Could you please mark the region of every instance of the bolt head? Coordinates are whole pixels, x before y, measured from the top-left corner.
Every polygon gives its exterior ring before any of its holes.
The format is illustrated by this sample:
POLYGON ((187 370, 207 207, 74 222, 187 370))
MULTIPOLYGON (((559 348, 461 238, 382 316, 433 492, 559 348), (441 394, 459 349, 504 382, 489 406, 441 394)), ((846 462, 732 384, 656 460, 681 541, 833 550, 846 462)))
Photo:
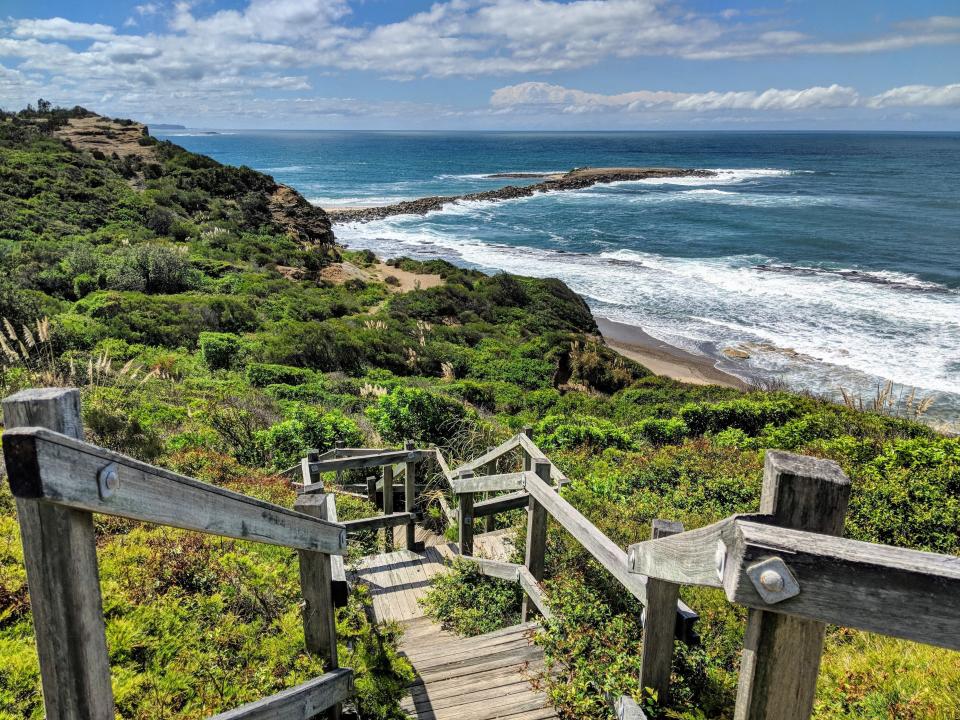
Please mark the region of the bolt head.
POLYGON ((105 486, 111 490, 115 490, 119 485, 119 479, 118 475, 115 471, 111 471, 106 474, 105 481, 105 486))
POLYGON ((785 580, 776 570, 768 569, 761 573, 759 581, 764 588, 770 592, 779 592, 783 590, 785 585, 785 580))

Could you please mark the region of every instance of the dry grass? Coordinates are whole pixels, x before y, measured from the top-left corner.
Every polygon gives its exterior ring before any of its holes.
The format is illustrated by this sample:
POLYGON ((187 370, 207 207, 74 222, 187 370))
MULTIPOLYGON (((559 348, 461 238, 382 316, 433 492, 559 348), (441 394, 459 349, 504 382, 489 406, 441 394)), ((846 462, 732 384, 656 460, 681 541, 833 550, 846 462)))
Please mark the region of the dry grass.
POLYGON ((922 418, 934 404, 936 396, 932 394, 924 396, 918 396, 917 388, 911 388, 907 393, 907 388, 902 386, 896 392, 892 382, 888 381, 882 384, 878 383, 874 397, 866 399, 856 395, 841 386, 840 391, 845 405, 851 409, 861 411, 870 411, 893 417, 904 417, 916 420, 922 418))

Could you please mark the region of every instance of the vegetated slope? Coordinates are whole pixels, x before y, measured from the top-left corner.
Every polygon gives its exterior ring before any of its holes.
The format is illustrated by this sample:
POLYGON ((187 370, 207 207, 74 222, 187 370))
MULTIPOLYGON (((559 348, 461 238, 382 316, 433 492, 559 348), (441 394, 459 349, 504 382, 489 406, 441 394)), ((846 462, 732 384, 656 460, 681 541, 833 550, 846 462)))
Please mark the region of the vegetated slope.
MULTIPOLYGON (((560 282, 469 272, 442 262, 391 261, 399 270, 443 276, 439 286, 400 292, 394 284, 372 280, 373 255, 340 251, 360 272, 327 272, 337 249, 293 238, 277 224, 263 198, 276 193, 268 178, 248 170, 230 169, 167 144, 154 145, 160 174, 145 161, 70 148, 55 136, 69 113, 3 117, 0 127, 0 311, 8 320, 0 337, 0 391, 4 396, 24 386, 51 383, 80 385, 89 439, 194 476, 286 504, 293 492, 274 472, 291 465, 309 448, 330 449, 338 439, 352 445, 437 442, 454 458, 468 458, 531 423, 539 443, 574 481, 566 496, 621 545, 647 538, 652 517, 682 520, 689 529, 758 505, 763 449, 777 447, 836 459, 852 477, 855 488, 846 532, 851 537, 953 553, 960 551, 960 443, 915 422, 851 410, 797 394, 689 386, 658 377, 612 354, 595 335, 595 324, 584 302, 560 282)), ((123 718, 202 717, 292 684, 320 670, 302 651, 294 552, 100 518, 98 527, 105 610, 119 712, 123 718)), ((641 645, 640 608, 557 528, 551 528, 547 566, 558 619, 542 639, 550 659, 567 665, 549 689, 566 718, 605 718, 602 689, 634 693, 641 645)), ((950 718, 960 716, 960 655, 856 632, 831 632, 819 696, 818 718, 950 718)), ((0 717, 42 717, 38 672, 13 501, 3 482, 0 502, 0 717)), ((701 613, 701 646, 677 653, 675 712, 687 718, 730 716, 744 618, 716 592, 687 589, 684 599, 701 613)), ((340 616, 341 664, 356 668, 364 716, 399 717, 396 701, 409 674, 389 633, 379 636, 364 618, 362 592, 340 616)), ((509 619, 517 593, 478 586, 489 580, 470 577, 465 594, 450 583, 444 605, 477 624, 496 609, 509 619)), ((343 495, 337 503, 345 519, 374 513, 366 504, 343 495)), ((364 536, 357 550, 373 551, 378 540, 364 536)))

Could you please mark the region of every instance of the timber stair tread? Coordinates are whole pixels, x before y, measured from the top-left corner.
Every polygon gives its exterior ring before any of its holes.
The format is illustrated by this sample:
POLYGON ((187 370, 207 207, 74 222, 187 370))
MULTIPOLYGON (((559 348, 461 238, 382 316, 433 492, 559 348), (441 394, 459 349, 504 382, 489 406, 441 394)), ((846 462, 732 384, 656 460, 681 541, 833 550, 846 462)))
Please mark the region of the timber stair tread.
MULTIPOLYGON (((416 539, 426 545, 420 554, 403 549, 363 558, 351 572, 354 580, 367 584, 370 589, 376 620, 400 622, 405 631, 399 648, 412 664, 416 677, 400 706, 414 720, 548 720, 558 718, 545 694, 534 687, 530 679, 543 668, 543 651, 530 640, 537 623, 524 623, 470 638, 461 637, 444 630, 425 614, 420 602, 436 576, 446 571, 447 565, 459 554, 457 546, 418 527, 416 539)), ((503 533, 489 533, 490 550, 503 548, 503 533)), ((394 541, 403 544, 398 532, 394 541)))

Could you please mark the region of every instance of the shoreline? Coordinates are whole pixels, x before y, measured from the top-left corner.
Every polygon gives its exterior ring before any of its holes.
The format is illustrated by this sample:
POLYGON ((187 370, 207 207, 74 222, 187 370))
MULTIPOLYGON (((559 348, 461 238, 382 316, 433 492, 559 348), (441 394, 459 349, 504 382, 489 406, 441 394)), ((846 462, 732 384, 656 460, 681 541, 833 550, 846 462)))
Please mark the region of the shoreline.
POLYGON ((748 390, 750 386, 739 378, 715 367, 711 359, 691 353, 656 339, 639 327, 594 316, 606 345, 619 354, 648 368, 654 374, 667 377, 682 382, 701 385, 719 385, 740 390, 748 390))

